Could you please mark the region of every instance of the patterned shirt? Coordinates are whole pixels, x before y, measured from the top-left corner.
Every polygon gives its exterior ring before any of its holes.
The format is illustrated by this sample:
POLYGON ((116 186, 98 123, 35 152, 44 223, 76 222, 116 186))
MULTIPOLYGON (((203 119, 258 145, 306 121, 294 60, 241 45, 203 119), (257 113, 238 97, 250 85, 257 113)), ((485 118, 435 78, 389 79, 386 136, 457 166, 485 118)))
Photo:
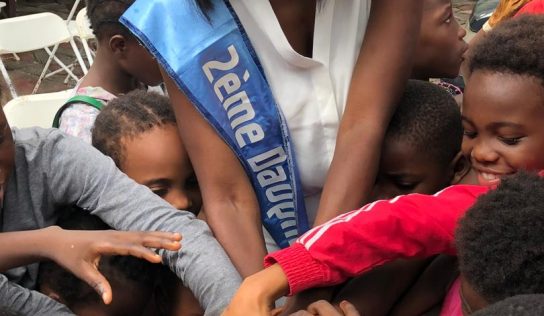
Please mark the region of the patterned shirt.
MULTIPOLYGON (((65 109, 61 115, 59 129, 65 133, 79 138, 90 144, 92 136, 92 128, 94 125, 95 120, 100 111, 97 109, 85 103, 74 103, 65 109)), ((76 89, 75 95, 83 95, 95 98, 101 101, 105 104, 115 98, 116 96, 100 87, 84 87, 76 89)))

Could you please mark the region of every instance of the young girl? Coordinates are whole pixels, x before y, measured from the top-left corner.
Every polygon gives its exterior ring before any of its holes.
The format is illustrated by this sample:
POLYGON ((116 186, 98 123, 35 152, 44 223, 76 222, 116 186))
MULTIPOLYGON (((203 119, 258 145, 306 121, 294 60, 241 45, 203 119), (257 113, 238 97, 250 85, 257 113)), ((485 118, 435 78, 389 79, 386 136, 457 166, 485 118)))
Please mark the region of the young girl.
POLYGON ((486 192, 500 181, 501 176, 513 173, 519 169, 544 170, 544 127, 541 123, 544 118, 544 79, 540 53, 544 47, 544 17, 526 16, 503 23, 487 35, 476 47, 470 63, 472 73, 464 98, 463 113, 463 124, 465 131, 462 148, 464 155, 472 162, 472 170, 480 185, 467 185, 453 186, 433 196, 411 195, 396 198, 390 201, 381 201, 370 204, 357 211, 341 216, 330 222, 307 233, 291 247, 270 256, 267 260, 271 267, 247 279, 225 315, 241 315, 250 311, 255 315, 266 315, 268 301, 286 293, 297 293, 306 288, 334 284, 395 258, 432 255, 438 253, 455 253, 452 240, 457 221, 478 196, 486 192))
MULTIPOLYGON (((202 206, 199 188, 190 162, 178 132, 175 117, 167 98, 154 93, 149 93, 142 91, 133 91, 112 101, 97 117, 92 136, 92 144, 104 154, 111 157, 120 170, 138 183, 146 186, 153 192, 179 210, 185 210, 198 214, 202 206)), ((170 271, 162 272, 164 301, 158 302, 160 308, 175 311, 174 315, 198 315, 203 313, 192 293, 179 282, 171 284, 175 280, 179 280, 170 271)))
POLYGON ((57 113, 59 118, 54 127, 58 127, 66 133, 80 138, 89 143, 91 142, 91 131, 94 121, 102 106, 119 95, 125 94, 144 85, 155 86, 162 82, 161 76, 157 63, 147 51, 129 31, 118 22, 121 15, 134 1, 98 0, 87 0, 87 13, 94 33, 98 41, 98 47, 95 59, 87 74, 78 85, 76 89, 76 97, 91 97, 90 102, 88 98, 71 101, 57 113))

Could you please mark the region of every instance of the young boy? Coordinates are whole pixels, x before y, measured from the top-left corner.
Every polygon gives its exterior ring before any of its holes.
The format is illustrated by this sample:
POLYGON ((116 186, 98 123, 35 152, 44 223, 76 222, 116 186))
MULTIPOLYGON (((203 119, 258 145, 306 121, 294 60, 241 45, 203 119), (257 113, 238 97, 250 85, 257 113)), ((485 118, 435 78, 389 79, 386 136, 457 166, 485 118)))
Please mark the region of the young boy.
POLYGON ((489 305, 515 295, 544 293, 544 236, 541 229, 544 225, 544 179, 535 174, 521 172, 516 175, 503 180, 498 188, 480 197, 459 222, 459 226, 456 232, 456 245, 458 252, 461 281, 460 293, 462 300, 463 314, 468 315, 489 305))
POLYGON ((472 74, 464 97, 463 122, 465 133, 462 148, 463 153, 472 163, 472 172, 482 185, 452 186, 432 196, 409 195, 391 200, 374 202, 358 210, 341 216, 313 230, 301 237, 295 245, 271 255, 267 260, 268 264, 278 263, 252 277, 248 278, 231 304, 230 315, 235 315, 240 311, 255 311, 255 315, 265 310, 267 302, 279 295, 287 293, 297 293, 303 289, 337 283, 351 276, 359 274, 374 266, 402 257, 427 256, 438 253, 455 253, 452 240, 457 220, 473 203, 478 196, 488 191, 490 186, 497 185, 501 177, 521 169, 538 170, 544 169, 544 126, 542 122, 544 118, 544 71, 540 53, 544 48, 544 16, 525 16, 502 24, 492 31, 475 48, 471 63, 472 74), (258 284, 267 284, 266 289, 258 284))
MULTIPOLYGON (((101 218, 106 223, 117 230, 168 231, 177 232, 183 235, 184 241, 183 249, 175 253, 159 252, 165 262, 191 290, 208 314, 217 314, 222 310, 239 284, 240 277, 204 222, 196 220, 191 213, 176 210, 146 188, 135 183, 117 169, 112 161, 87 144, 55 130, 34 129, 16 130, 12 133, 2 111, 0 115, 0 182, 4 195, 0 231, 34 230, 54 225, 58 216, 56 208, 65 205, 76 205, 101 218)), ((60 315, 67 312, 61 306, 27 290, 7 282, 2 278, 0 294, 0 308, 36 315, 60 315)), ((6 273, 9 279, 29 289, 35 288, 38 266, 35 264, 11 270, 6 273)), ((65 253, 70 254, 70 242, 65 253)), ((96 284, 95 288, 99 288, 105 284, 96 284)))
POLYGON ((371 201, 394 198, 395 196, 412 193, 433 194, 452 184, 457 184, 469 170, 469 165, 461 153, 461 145, 463 134, 460 110, 453 98, 444 90, 428 82, 409 79, 402 97, 388 127, 384 141, 378 173, 371 197, 371 201))
POLYGON ((59 128, 66 133, 82 139, 89 143, 91 142, 91 129, 100 107, 119 95, 125 94, 139 87, 141 83, 150 86, 155 86, 162 82, 160 71, 157 63, 147 51, 127 29, 119 23, 119 19, 125 10, 132 4, 134 0, 123 1, 109 0, 87 0, 87 13, 93 30, 98 41, 98 47, 93 64, 76 89, 76 96, 89 96, 101 103, 95 106, 82 102, 71 103, 59 111, 60 117, 59 128))

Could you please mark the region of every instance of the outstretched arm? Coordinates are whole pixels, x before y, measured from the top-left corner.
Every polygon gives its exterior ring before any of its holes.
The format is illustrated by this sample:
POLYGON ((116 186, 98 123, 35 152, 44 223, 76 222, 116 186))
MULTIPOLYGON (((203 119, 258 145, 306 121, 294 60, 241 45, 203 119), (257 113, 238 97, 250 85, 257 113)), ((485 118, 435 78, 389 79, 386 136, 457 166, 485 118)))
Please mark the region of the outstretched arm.
POLYGON ((337 284, 372 268, 395 259, 417 257, 425 257, 440 253, 456 253, 453 242, 454 232, 457 221, 474 202, 478 196, 488 191, 488 187, 464 185, 450 187, 433 196, 414 194, 398 197, 392 200, 374 202, 358 210, 339 216, 323 225, 313 229, 304 235, 292 246, 267 256, 267 263, 270 267, 246 279, 232 301, 226 314, 227 316, 242 315, 249 310, 251 315, 266 315, 268 305, 281 295, 296 294, 308 288, 327 286, 337 284))
POLYGON ((316 226, 322 224, 338 215, 361 206, 368 197, 372 188, 377 171, 383 138, 397 102, 401 95, 412 68, 412 60, 419 32, 422 9, 422 0, 405 1, 391 0, 372 1, 368 26, 352 78, 345 110, 339 128, 334 156, 327 177, 315 222, 316 226))
POLYGON ((64 230, 56 226, 52 226, 44 229, 28 231, 0 233, 0 272, 13 268, 44 260, 52 260, 86 282, 98 292, 106 305, 112 301, 112 293, 111 286, 97 268, 99 262, 102 255, 129 255, 145 259, 153 263, 161 263, 161 257, 147 247, 177 250, 181 247, 179 243, 181 236, 177 234, 154 232, 145 233, 133 232, 101 231, 72 231, 64 230))

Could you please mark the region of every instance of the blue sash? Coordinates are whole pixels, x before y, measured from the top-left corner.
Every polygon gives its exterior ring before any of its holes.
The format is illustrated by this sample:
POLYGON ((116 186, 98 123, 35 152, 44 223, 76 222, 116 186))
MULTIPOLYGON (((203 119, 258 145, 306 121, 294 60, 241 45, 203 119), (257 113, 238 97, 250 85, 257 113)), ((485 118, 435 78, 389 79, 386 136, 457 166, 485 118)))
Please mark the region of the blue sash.
POLYGON ((137 0, 119 20, 134 33, 146 46, 207 121, 211 124, 240 160, 251 180, 259 202, 263 224, 280 247, 284 248, 309 229, 298 171, 287 125, 282 113, 275 102, 258 59, 246 34, 229 4, 220 0, 214 0, 214 9, 208 13, 209 20, 199 12, 193 1, 177 0, 137 0))

